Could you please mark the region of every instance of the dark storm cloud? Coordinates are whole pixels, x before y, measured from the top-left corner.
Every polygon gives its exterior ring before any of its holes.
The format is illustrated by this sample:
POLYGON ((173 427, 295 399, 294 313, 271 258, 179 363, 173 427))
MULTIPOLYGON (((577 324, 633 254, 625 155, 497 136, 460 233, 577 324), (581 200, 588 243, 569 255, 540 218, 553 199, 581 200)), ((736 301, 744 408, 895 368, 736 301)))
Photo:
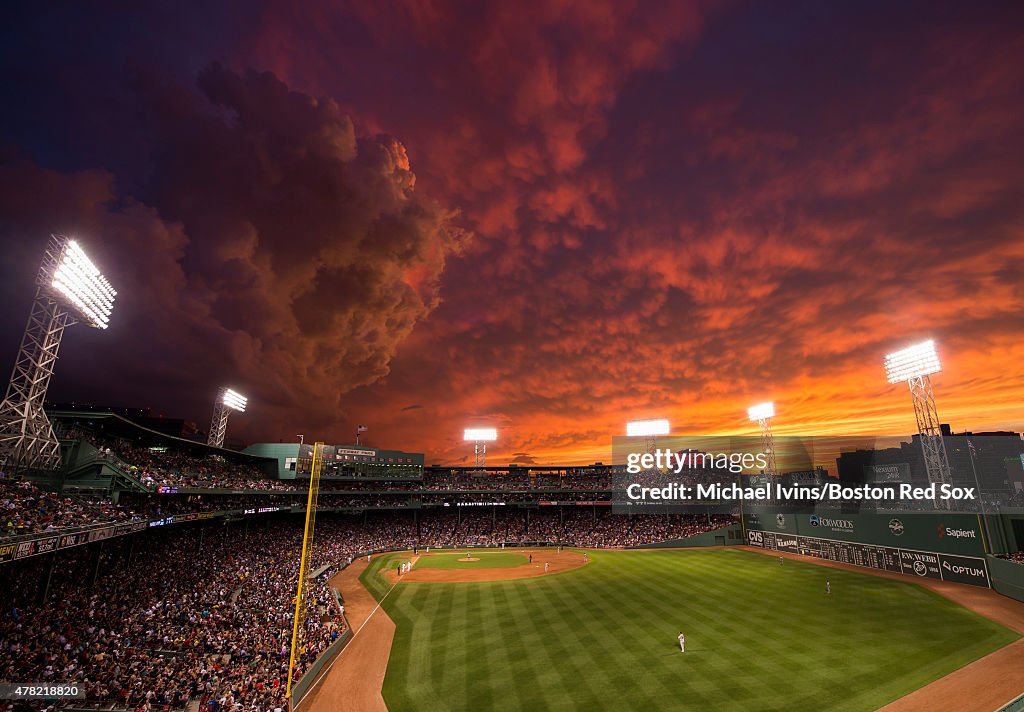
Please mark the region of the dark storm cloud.
MULTIPOLYGON (((343 440, 356 423, 371 423, 376 443, 429 452, 430 462, 466 458, 461 428, 478 421, 499 428, 492 458, 525 453, 541 462, 601 460, 626 419, 666 415, 679 430, 728 433, 746 427, 745 406, 772 397, 780 404, 776 427, 787 432, 905 432, 913 427, 904 394, 885 385, 879 361, 885 350, 931 335, 942 343, 942 417, 960 427, 1015 427, 1024 380, 1020 274, 1024 269, 1024 129, 1024 44, 1019 3, 787 3, 766 5, 652 1, 383 3, 264 0, 242 11, 228 3, 177 12, 140 11, 131 26, 105 8, 38 13, 0 49, 24 68, 8 85, 7 135, 42 167, 31 181, 8 176, 15 196, 8 203, 37 234, 67 217, 162 247, 132 274, 117 275, 129 287, 120 317, 140 340, 89 338, 89 371, 59 370, 56 389, 116 394, 130 402, 138 392, 205 414, 208 390, 183 399, 181 392, 237 375, 260 390, 246 421, 262 436, 318 431, 325 440, 343 440), (131 362, 131 383, 90 381, 107 363, 131 362), (163 330, 126 311, 151 299, 163 330), (453 222, 474 233, 465 248, 453 222), (64 106, 74 107, 75 130, 68 129, 64 106)), ((121 269, 115 250, 103 262, 121 269)))
MULTIPOLYGON (((602 452, 627 418, 667 414, 678 428, 727 432, 743 427, 748 403, 775 397, 793 428, 906 431, 905 403, 878 377, 880 355, 915 338, 934 336, 944 343, 949 391, 943 416, 962 426, 1011 422, 1014 398, 995 395, 992 379, 994 344, 1005 381, 1021 383, 1014 324, 1022 303, 1018 280, 1001 276, 1003 264, 1022 268, 1021 123, 1024 82, 1019 8, 997 3, 977 6, 801 3, 755 8, 698 3, 594 4, 477 5, 471 14, 451 5, 359 5, 351 11, 366 32, 312 52, 297 49, 300 24, 270 23, 244 44, 237 57, 270 56, 284 74, 365 107, 367 119, 401 130, 413 150, 431 158, 420 175, 464 212, 479 239, 445 277, 443 305, 413 336, 416 346, 400 349, 387 382, 352 393, 353 407, 388 409, 413 389, 427 406, 420 421, 392 420, 393 433, 434 451, 459 452, 457 433, 469 414, 489 413, 502 427, 495 447, 579 461, 602 452), (356 74, 380 55, 394 58, 387 88, 356 74), (423 114, 410 109, 432 89, 445 97, 423 114), (460 52, 446 51, 453 36, 460 37, 460 52), (1007 327, 993 331, 988 314, 1007 327)), ((313 3, 303 11, 320 20, 337 12, 331 3, 313 3)))
MULTIPOLYGON (((438 303, 438 281, 447 258, 464 244, 465 234, 450 224, 453 214, 419 197, 404 146, 389 136, 357 137, 350 119, 333 101, 292 92, 270 73, 237 74, 215 64, 199 75, 198 92, 163 81, 137 78, 135 85, 152 152, 150 178, 139 190, 147 202, 116 194, 113 178, 101 171, 67 175, 41 169, 24 160, 6 163, 2 170, 3 232, 25 258, 41 250, 46 234, 62 224, 79 236, 111 276, 121 295, 114 321, 124 326, 106 338, 129 337, 133 347, 96 340, 97 346, 125 365, 92 385, 98 390, 113 386, 115 372, 157 375, 178 385, 189 379, 192 393, 212 392, 225 378, 248 395, 265 423, 271 414, 302 407, 315 425, 335 418, 342 393, 382 377, 397 346, 438 303)), ((139 383, 136 397, 122 384, 116 388, 127 398, 149 399, 156 383, 139 383)))

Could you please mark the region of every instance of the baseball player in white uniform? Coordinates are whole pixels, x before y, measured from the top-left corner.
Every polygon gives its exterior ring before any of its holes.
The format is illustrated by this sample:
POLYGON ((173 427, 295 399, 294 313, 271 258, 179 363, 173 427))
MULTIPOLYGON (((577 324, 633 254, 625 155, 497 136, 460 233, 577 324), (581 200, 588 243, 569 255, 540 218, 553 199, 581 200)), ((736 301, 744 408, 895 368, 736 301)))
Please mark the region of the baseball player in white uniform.
POLYGON ((685 640, 684 633, 681 631, 678 636, 678 640, 680 645, 681 652, 685 652, 685 640))

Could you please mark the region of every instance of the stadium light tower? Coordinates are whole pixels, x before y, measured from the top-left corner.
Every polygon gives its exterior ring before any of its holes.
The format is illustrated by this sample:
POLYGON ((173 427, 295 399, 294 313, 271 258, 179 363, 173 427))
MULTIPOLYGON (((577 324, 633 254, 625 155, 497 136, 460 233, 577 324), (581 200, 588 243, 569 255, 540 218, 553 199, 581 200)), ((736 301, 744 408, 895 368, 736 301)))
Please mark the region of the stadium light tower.
POLYGON ((645 442, 646 452, 650 453, 654 453, 656 449, 656 439, 658 435, 667 435, 670 431, 670 425, 668 419, 656 419, 654 420, 636 421, 628 422, 626 428, 628 437, 645 437, 645 442))
POLYGON ((762 439, 762 446, 767 459, 766 475, 777 475, 777 469, 773 437, 771 429, 771 418, 775 416, 774 402, 765 402, 747 408, 749 420, 758 422, 762 439))
POLYGON ((54 470, 60 467, 60 447, 44 409, 45 397, 54 368, 64 328, 80 322, 94 328, 107 329, 116 293, 75 240, 62 235, 51 235, 36 280, 36 293, 5 397, 0 409, 0 468, 9 473, 17 469, 54 470))
MULTIPOLYGON (((941 365, 932 339, 887 355, 884 360, 887 379, 890 384, 906 382, 911 392, 929 483, 952 484, 950 468, 936 408, 930 375, 941 371, 941 365)), ((949 508, 949 501, 936 498, 936 507, 949 508)))
POLYGON ((496 441, 497 435, 496 429, 492 428, 469 428, 464 430, 464 441, 474 443, 475 461, 476 468, 484 468, 486 459, 486 443, 496 441))
POLYGON ((229 388, 224 387, 219 390, 217 398, 215 402, 212 421, 208 438, 208 444, 217 447, 223 447, 229 414, 233 410, 244 413, 247 403, 247 398, 229 388))

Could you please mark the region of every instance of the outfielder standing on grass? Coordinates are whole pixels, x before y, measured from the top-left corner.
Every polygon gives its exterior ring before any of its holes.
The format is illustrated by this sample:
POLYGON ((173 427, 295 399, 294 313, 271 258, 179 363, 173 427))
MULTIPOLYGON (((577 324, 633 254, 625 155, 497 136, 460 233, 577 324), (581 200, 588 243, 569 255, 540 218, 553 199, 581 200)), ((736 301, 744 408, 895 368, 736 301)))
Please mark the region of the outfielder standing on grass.
POLYGON ((678 638, 681 652, 685 653, 685 639, 684 634, 681 630, 678 636, 678 638))

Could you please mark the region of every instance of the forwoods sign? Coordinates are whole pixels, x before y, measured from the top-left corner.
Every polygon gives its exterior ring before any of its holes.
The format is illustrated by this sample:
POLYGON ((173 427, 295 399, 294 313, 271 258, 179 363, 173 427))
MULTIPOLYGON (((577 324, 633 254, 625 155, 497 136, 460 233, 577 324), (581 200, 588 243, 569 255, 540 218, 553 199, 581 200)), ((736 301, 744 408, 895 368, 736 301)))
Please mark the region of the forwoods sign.
POLYGON ((985 560, 981 558, 899 548, 848 541, 752 529, 747 530, 747 540, 750 545, 767 549, 786 552, 912 576, 974 585, 991 588, 985 560))
POLYGON ((765 507, 748 509, 745 513, 745 524, 748 529, 759 529, 827 539, 876 544, 910 550, 927 551, 963 556, 983 557, 985 553, 983 531, 977 515, 962 513, 893 512, 887 513, 849 513, 834 509, 824 509, 814 512, 765 507))

